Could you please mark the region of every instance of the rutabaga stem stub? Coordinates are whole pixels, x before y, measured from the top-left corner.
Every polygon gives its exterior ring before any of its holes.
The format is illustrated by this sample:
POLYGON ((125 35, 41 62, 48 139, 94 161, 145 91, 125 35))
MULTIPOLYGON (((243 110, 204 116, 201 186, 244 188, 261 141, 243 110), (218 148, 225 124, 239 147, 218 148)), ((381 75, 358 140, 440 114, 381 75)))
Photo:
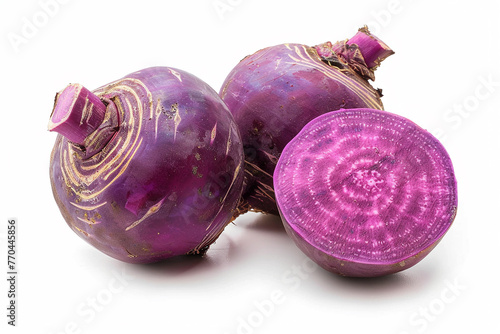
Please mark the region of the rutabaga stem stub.
POLYGON ((85 139, 99 127, 104 120, 107 106, 100 100, 100 98, 79 84, 70 84, 61 92, 56 95, 54 107, 48 126, 49 131, 53 131, 57 132, 65 137, 70 141, 79 145, 84 146, 85 139))

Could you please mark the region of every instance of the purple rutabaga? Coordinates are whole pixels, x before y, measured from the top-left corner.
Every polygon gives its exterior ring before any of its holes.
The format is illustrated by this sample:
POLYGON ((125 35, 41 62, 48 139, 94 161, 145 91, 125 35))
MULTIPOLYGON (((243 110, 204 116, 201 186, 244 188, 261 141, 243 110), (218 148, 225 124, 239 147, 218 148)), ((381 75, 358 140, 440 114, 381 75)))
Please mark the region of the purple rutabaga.
POLYGON ((91 92, 80 85, 71 85, 57 95, 48 129, 59 133, 51 156, 50 175, 54 197, 64 218, 74 232, 101 251, 117 259, 134 263, 154 262, 177 255, 203 253, 231 220, 242 191, 243 175, 243 148, 237 126, 226 106, 214 90, 198 78, 181 70, 165 67, 158 67, 141 70, 91 92))
POLYGON ((249 209, 274 214, 278 214, 274 196, 272 177, 276 164, 284 147, 302 128, 305 124, 321 114, 343 108, 366 108, 383 109, 380 90, 373 89, 367 79, 374 80, 374 71, 383 59, 393 54, 392 50, 380 40, 369 33, 368 29, 362 27, 352 39, 333 44, 329 42, 312 47, 299 44, 283 44, 263 49, 243 59, 228 75, 219 94, 227 104, 239 127, 243 142, 245 155, 245 174, 243 199, 239 207, 241 214, 249 209))
POLYGON ((274 173, 274 183, 276 199, 285 228, 300 249, 325 269, 346 276, 370 277, 394 273, 411 267, 424 258, 439 242, 454 220, 457 209, 457 187, 451 160, 441 143, 429 133, 407 119, 388 112, 370 109, 352 109, 327 113, 308 123, 296 137, 285 147, 274 173))

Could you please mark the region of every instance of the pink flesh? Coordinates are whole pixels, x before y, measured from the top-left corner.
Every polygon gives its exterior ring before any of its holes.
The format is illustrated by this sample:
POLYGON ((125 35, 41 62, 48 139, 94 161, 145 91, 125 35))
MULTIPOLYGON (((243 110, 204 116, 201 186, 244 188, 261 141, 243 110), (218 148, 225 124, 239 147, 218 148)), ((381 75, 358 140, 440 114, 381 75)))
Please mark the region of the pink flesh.
POLYGON ((274 175, 276 197, 284 222, 307 243, 322 252, 339 259, 360 263, 386 264, 397 263, 417 254, 431 246, 442 237, 453 221, 457 206, 456 183, 451 162, 442 145, 430 134, 405 118, 386 112, 367 109, 353 109, 325 114, 312 121, 287 146, 283 152, 274 175))

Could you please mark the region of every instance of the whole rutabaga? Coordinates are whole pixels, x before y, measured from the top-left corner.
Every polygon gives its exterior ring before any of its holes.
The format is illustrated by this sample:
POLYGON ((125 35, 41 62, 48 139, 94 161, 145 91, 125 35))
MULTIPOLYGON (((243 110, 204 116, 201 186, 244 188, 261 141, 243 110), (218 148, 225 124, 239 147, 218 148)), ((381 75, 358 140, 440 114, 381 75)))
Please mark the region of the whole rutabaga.
POLYGON ((55 106, 49 123, 49 130, 59 132, 51 157, 50 176, 54 197, 64 218, 73 231, 86 241, 110 256, 127 262, 140 263, 154 262, 177 255, 203 253, 231 220, 242 191, 243 173, 243 149, 239 132, 229 111, 216 92, 203 81, 184 71, 166 67, 157 67, 138 71, 91 92, 80 85, 70 85, 56 96, 55 106))
POLYGON ((378 38, 370 34, 367 28, 361 28, 353 38, 333 44, 329 42, 312 47, 299 44, 283 44, 263 49, 243 59, 230 73, 225 80, 219 94, 228 106, 238 125, 243 141, 245 156, 245 175, 243 199, 239 207, 241 214, 249 209, 267 213, 278 214, 274 196, 272 176, 277 162, 285 145, 300 131, 305 124, 320 115, 337 109, 364 108, 383 109, 380 90, 374 89, 367 80, 374 80, 374 71, 385 58, 393 54, 392 50, 378 38))
POLYGON ((451 160, 441 143, 429 133, 407 119, 388 112, 369 109, 353 109, 328 113, 318 117, 306 125, 302 130, 285 148, 277 165, 274 175, 276 198, 285 228, 300 249, 325 269, 342 275, 365 277, 385 275, 407 269, 422 260, 438 243, 452 224, 457 210, 457 185, 451 160))

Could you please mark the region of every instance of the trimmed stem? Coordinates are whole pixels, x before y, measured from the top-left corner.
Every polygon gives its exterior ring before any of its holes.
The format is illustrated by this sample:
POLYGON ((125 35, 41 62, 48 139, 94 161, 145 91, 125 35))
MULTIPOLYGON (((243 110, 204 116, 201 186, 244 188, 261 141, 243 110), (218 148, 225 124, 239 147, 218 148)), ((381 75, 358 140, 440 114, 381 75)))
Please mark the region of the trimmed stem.
POLYGON ((52 114, 48 126, 48 130, 57 132, 67 138, 68 140, 81 146, 85 146, 85 139, 96 130, 104 121, 107 107, 100 99, 100 98, 79 84, 70 84, 61 92, 57 94, 52 114))
POLYGON ((357 34, 355 36, 348 40, 347 45, 356 44, 358 47, 365 61, 368 68, 373 69, 379 66, 382 61, 394 53, 394 51, 388 47, 385 43, 375 36, 371 34, 366 26, 359 29, 357 34))
POLYGON ((366 80, 375 80, 374 72, 383 60, 394 53, 385 43, 370 33, 366 26, 359 29, 356 35, 348 40, 339 41, 333 44, 329 42, 317 45, 314 47, 321 60, 330 66, 338 67, 340 69, 348 67, 366 80))

